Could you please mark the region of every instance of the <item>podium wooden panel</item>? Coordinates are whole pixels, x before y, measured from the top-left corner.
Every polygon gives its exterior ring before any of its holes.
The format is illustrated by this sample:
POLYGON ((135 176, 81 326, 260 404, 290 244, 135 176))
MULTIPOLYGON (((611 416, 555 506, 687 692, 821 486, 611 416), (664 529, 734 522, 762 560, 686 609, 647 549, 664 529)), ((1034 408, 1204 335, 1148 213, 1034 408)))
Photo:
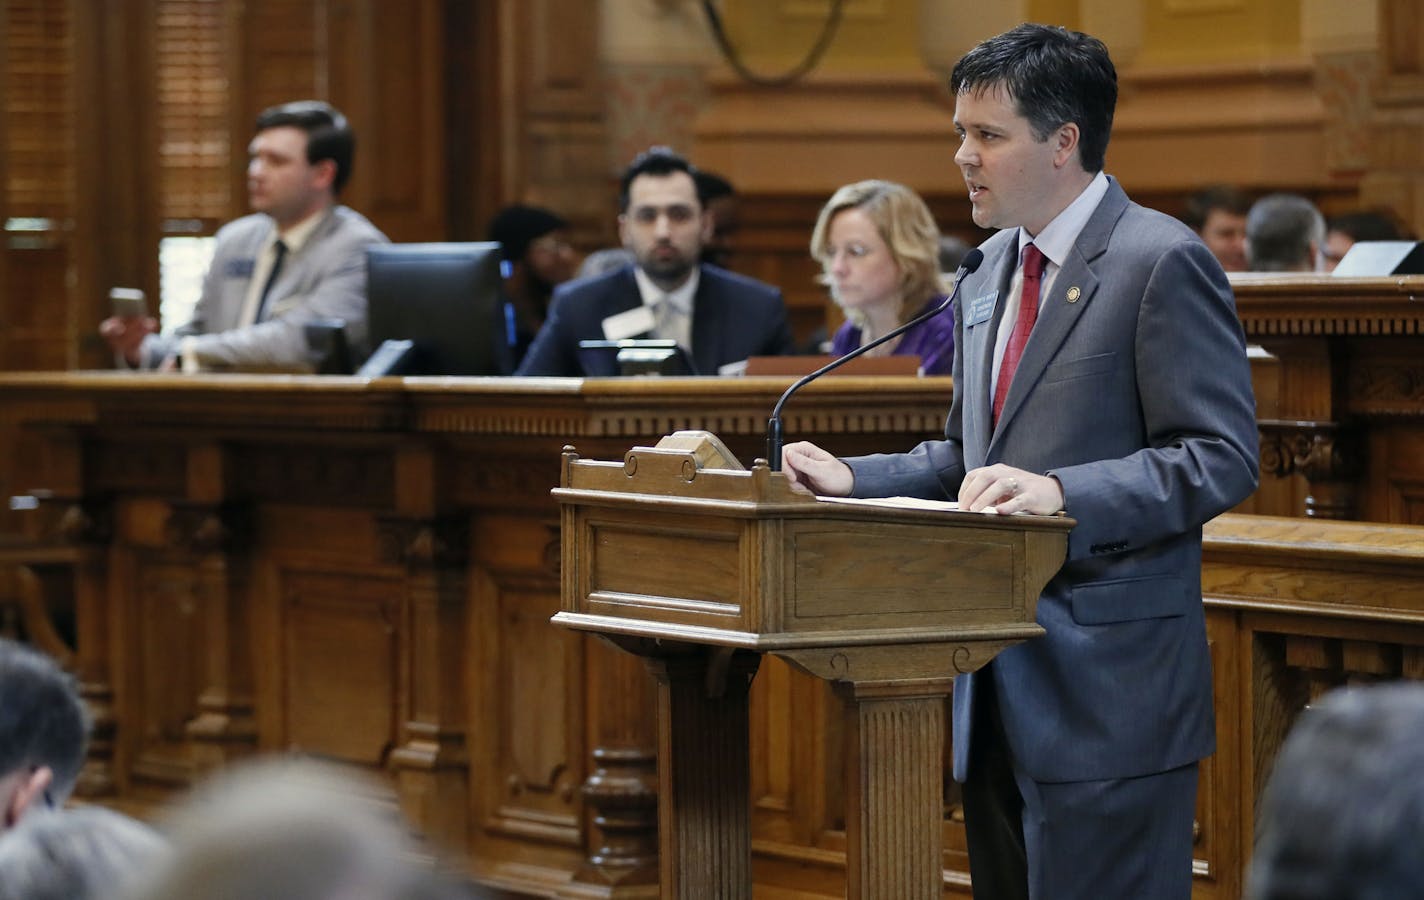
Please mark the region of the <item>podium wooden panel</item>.
POLYGON ((1034 618, 1038 594, 1063 562, 1071 520, 1060 517, 1006 517, 818 501, 760 463, 750 471, 705 470, 691 451, 638 447, 620 463, 581 460, 569 450, 556 497, 562 505, 562 607, 554 622, 595 633, 648 660, 659 689, 661 888, 664 898, 748 898, 752 895, 746 694, 760 654, 773 653, 815 677, 833 682, 844 703, 851 750, 845 772, 848 897, 925 899, 942 895, 944 704, 957 674, 977 670, 1005 647, 1042 634, 1034 618))

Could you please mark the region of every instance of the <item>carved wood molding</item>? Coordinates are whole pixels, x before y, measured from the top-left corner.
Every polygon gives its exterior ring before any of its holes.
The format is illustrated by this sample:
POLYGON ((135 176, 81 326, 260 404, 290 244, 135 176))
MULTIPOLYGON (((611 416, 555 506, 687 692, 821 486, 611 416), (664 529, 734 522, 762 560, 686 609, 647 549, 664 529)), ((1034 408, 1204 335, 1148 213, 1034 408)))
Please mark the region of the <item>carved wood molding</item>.
POLYGON ((1424 333, 1424 276, 1396 276, 1372 278, 1334 278, 1315 275, 1280 275, 1232 274, 1230 279, 1236 298, 1237 310, 1247 337, 1253 339, 1284 336, 1411 336, 1424 333))
POLYGON ((169 547, 194 553, 233 552, 250 545, 253 530, 251 509, 244 503, 207 504, 179 501, 171 504, 163 526, 164 539, 169 547))
POLYGON ((37 490, 29 493, 37 500, 37 522, 34 531, 41 540, 50 540, 68 544, 106 544, 113 535, 113 509, 107 499, 86 498, 82 500, 56 496, 48 490, 37 490))
POLYGON ((1290 422, 1263 420, 1259 424, 1261 440, 1261 469, 1277 476, 1284 476, 1296 473, 1303 474, 1310 482, 1343 480, 1357 478, 1363 470, 1364 462, 1360 447, 1360 437, 1356 429, 1330 422, 1290 422))
POLYGON ((1350 411, 1355 415, 1424 416, 1424 359, 1368 359, 1359 355, 1352 360, 1349 372, 1349 388, 1346 396, 1350 411))
POLYGON ((467 561, 470 538, 470 523, 467 516, 450 516, 433 519, 409 519, 393 517, 378 517, 377 524, 381 562, 415 568, 456 568, 464 566, 467 561))

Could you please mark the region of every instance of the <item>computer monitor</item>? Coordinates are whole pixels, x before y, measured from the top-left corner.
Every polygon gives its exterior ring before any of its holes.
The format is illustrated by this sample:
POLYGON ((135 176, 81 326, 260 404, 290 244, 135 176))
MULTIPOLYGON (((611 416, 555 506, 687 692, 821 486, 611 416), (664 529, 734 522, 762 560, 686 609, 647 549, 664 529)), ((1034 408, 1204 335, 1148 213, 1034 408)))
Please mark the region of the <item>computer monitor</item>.
POLYGON ((513 368, 501 290, 500 245, 493 242, 376 244, 367 248, 367 284, 370 339, 376 350, 358 375, 507 375, 513 368))

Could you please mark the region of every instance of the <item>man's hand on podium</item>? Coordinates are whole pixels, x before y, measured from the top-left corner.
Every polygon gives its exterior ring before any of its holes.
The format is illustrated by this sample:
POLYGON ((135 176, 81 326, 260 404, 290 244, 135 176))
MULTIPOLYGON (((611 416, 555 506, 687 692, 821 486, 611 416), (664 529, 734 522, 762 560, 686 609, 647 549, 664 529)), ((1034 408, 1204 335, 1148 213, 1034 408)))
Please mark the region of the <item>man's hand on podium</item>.
POLYGON ((816 494, 824 496, 848 496, 852 490, 854 477, 849 467, 832 454, 808 442, 797 442, 788 445, 782 449, 782 471, 793 486, 798 485, 816 494))
POLYGON ((1060 483, 1054 477, 1036 474, 1002 464, 997 464, 970 471, 961 484, 958 499, 961 510, 1010 514, 1020 512, 1041 515, 1052 515, 1064 510, 1064 497, 1060 483))

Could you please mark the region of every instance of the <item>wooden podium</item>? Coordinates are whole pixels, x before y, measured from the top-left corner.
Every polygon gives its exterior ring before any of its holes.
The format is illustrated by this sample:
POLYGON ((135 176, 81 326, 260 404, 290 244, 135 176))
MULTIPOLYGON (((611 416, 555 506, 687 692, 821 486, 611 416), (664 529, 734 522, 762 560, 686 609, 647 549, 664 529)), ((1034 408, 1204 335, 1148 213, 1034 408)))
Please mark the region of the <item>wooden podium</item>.
POLYGON ((940 898, 942 890, 944 704, 956 675, 978 669, 1004 648, 1043 633, 1035 621, 1036 597, 1063 562, 1071 518, 1013 517, 826 501, 794 490, 760 460, 752 470, 712 468, 716 456, 705 449, 633 448, 621 462, 583 460, 566 447, 561 478, 562 604, 555 623, 590 631, 645 659, 658 684, 659 824, 662 898, 751 898, 747 691, 762 653, 773 653, 812 675, 830 681, 844 701, 852 747, 846 763, 847 895, 852 898, 940 898))

